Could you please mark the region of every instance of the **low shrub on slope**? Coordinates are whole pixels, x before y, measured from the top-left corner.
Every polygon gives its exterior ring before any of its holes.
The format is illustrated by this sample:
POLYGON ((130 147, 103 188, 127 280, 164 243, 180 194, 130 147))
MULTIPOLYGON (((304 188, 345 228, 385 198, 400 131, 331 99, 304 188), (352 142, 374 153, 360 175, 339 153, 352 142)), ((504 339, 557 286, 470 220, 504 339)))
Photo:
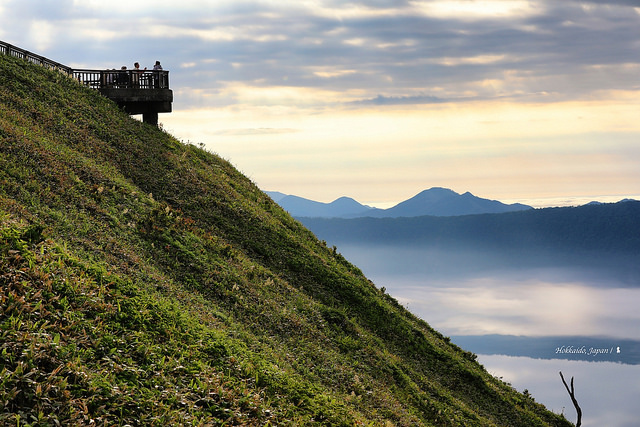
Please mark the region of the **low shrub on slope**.
POLYGON ((374 286, 362 273, 284 212, 224 159, 191 145, 185 145, 160 130, 129 118, 109 101, 67 77, 0 54, 0 424, 195 425, 310 425, 570 425, 567 421, 487 373, 470 353, 461 350, 374 286))

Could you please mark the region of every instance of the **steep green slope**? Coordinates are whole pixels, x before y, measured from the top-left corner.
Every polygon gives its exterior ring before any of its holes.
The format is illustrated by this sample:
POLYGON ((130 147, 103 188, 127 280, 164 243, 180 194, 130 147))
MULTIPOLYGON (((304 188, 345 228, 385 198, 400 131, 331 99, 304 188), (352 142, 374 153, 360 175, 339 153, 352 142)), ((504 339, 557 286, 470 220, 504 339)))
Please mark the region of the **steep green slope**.
POLYGON ((67 77, 0 54, 0 423, 131 425, 291 424, 372 425, 570 425, 567 421, 485 372, 473 355, 458 348, 369 282, 356 267, 318 240, 223 159, 128 117, 109 101, 67 77))

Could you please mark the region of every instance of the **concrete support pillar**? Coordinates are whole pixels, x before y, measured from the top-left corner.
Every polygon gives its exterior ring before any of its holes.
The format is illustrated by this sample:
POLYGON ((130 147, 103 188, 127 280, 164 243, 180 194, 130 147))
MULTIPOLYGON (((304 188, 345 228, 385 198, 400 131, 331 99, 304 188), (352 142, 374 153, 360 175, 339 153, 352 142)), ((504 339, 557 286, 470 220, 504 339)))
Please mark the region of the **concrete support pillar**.
POLYGON ((146 112, 148 113, 143 113, 143 122, 146 123, 156 126, 158 126, 158 113, 156 112, 146 112))
POLYGON ((143 122, 156 126, 158 125, 158 113, 167 113, 172 111, 173 92, 169 89, 131 88, 107 88, 99 89, 101 94, 114 101, 126 112, 131 115, 143 114, 143 122))

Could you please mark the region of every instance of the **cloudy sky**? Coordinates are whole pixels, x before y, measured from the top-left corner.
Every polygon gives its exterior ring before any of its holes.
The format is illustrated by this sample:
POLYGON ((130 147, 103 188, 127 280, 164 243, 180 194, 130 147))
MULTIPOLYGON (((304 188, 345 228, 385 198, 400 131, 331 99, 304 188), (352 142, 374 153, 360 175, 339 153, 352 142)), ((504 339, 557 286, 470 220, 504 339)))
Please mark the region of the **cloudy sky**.
POLYGON ((185 142, 199 144, 229 160, 262 188, 328 202, 344 195, 384 208, 410 197, 427 188, 440 186, 504 201, 554 206, 594 199, 614 201, 624 197, 640 197, 640 0, 484 0, 292 0, 109 0, 0 0, 0 39, 76 68, 115 68, 138 61, 149 68, 159 59, 170 74, 175 112, 159 117, 164 128, 185 142))

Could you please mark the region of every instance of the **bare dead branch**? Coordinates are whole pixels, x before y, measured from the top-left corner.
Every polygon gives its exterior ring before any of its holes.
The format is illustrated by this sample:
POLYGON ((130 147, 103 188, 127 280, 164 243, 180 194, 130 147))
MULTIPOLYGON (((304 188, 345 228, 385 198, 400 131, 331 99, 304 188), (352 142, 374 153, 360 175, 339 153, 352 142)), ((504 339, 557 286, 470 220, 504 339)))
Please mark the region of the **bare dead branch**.
POLYGON ((576 427, 580 427, 581 425, 582 411, 578 404, 578 403, 575 397, 574 378, 572 377, 570 381, 571 389, 567 384, 561 371, 559 373, 561 377, 563 383, 566 389, 569 394, 573 404, 576 409, 577 415, 576 427))

